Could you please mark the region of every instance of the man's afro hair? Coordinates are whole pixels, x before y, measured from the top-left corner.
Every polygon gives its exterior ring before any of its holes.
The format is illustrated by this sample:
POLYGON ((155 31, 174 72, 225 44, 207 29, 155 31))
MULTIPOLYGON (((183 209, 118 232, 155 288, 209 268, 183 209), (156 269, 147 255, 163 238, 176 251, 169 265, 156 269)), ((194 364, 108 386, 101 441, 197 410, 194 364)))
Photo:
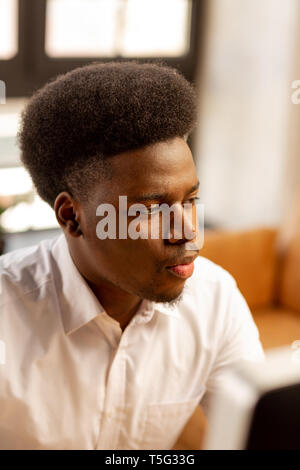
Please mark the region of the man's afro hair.
POLYGON ((130 150, 137 149, 176 137, 186 137, 194 129, 196 122, 196 96, 194 88, 177 70, 159 63, 140 63, 136 61, 120 62, 93 63, 87 66, 77 68, 52 80, 33 95, 22 114, 21 126, 18 136, 21 152, 21 160, 29 172, 39 195, 53 207, 57 195, 63 191, 67 191, 81 200, 85 200, 89 190, 99 179, 99 172, 106 169, 108 157, 130 150))

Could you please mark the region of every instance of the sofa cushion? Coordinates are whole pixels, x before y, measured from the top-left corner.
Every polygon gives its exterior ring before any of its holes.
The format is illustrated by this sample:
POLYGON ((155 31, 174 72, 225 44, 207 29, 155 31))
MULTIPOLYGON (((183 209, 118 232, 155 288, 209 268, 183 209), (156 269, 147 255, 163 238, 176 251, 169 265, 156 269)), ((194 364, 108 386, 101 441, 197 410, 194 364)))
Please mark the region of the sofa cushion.
MULTIPOLYGON (((252 310, 253 318, 258 328, 260 336, 260 339, 264 349, 268 349, 292 344, 296 340, 300 340, 300 316, 298 312, 281 307, 275 308, 263 308, 252 310)), ((293 351, 291 348, 291 355, 293 351)))
POLYGON ((230 272, 237 282, 238 286, 250 307, 253 308, 271 305, 273 301, 273 297, 275 284, 276 258, 276 252, 275 247, 277 232, 275 229, 262 228, 244 231, 209 231, 205 232, 204 245, 200 251, 200 255, 206 257, 230 272))
POLYGON ((279 292, 278 297, 281 304, 289 308, 294 309, 300 312, 300 234, 299 234, 292 237, 282 253, 282 258, 280 268, 280 276, 278 290, 279 292))

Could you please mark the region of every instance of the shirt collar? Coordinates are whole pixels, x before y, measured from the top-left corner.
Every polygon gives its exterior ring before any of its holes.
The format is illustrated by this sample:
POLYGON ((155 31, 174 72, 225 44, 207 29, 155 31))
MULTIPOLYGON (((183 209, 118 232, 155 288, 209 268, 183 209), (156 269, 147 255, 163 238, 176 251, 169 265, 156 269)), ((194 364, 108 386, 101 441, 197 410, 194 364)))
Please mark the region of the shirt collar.
POLYGON ((179 311, 177 307, 178 306, 169 306, 165 303, 160 303, 144 299, 137 313, 139 316, 139 314, 145 319, 145 323, 146 321, 150 321, 155 312, 161 313, 165 315, 177 318, 179 317, 179 311))
POLYGON ((67 242, 64 234, 60 234, 53 246, 52 251, 55 261, 58 266, 58 271, 55 279, 60 299, 63 325, 66 334, 70 334, 90 321, 105 310, 93 292, 84 278, 80 273, 72 260, 67 242))
MULTIPOLYGON (((62 311, 62 319, 65 332, 67 335, 72 333, 105 311, 103 307, 84 278, 80 273, 73 261, 70 254, 69 249, 64 233, 62 233, 56 240, 52 248, 52 253, 58 268, 55 281, 58 289, 62 311)), ((136 315, 141 317, 143 322, 150 321, 155 312, 161 313, 170 316, 179 318, 179 311, 177 306, 169 306, 164 303, 158 303, 144 299, 136 315)))

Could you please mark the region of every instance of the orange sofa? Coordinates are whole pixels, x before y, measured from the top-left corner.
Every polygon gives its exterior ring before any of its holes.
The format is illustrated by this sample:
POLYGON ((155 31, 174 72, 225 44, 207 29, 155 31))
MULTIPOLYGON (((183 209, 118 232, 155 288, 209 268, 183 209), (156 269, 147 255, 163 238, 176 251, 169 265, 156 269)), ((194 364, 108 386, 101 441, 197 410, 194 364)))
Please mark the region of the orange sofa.
POLYGON ((263 228, 253 230, 239 231, 211 231, 205 233, 204 242, 200 255, 206 257, 223 267, 233 275, 248 304, 260 333, 260 338, 264 349, 286 345, 290 345, 296 340, 300 340, 300 235, 295 234, 290 238, 288 243, 282 243, 279 230, 263 228))

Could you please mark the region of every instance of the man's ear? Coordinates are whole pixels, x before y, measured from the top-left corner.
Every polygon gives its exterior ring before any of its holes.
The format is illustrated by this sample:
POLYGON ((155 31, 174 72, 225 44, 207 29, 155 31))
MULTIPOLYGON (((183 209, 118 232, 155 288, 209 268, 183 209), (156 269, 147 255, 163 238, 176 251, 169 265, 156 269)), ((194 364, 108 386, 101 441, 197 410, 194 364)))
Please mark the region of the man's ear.
POLYGON ((80 225, 80 218, 79 205, 77 201, 66 191, 60 193, 56 198, 54 205, 54 209, 56 216, 58 222, 64 231, 66 231, 69 235, 74 237, 78 237, 83 234, 80 225))

